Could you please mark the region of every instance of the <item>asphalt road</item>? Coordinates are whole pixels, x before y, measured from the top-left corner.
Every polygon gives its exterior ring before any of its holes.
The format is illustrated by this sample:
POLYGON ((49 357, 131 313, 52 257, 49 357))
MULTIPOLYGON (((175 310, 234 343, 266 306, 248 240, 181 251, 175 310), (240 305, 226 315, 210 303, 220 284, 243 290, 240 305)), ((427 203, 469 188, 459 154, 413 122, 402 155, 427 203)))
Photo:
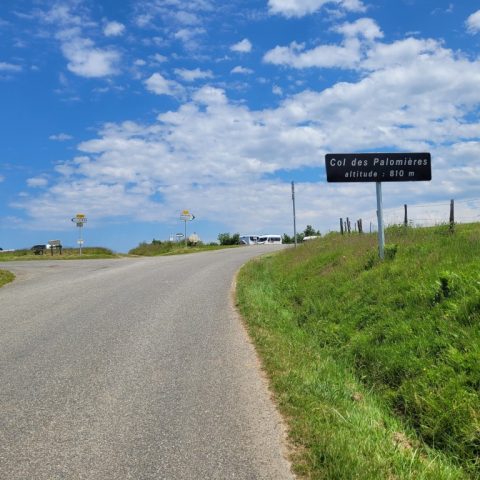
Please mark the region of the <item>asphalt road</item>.
POLYGON ((22 262, 5 265, 18 276, 16 281, 0 289, 0 478, 8 480, 145 479, 293 479, 289 464, 285 458, 284 431, 281 420, 272 403, 254 351, 232 306, 231 291, 234 273, 247 259, 275 247, 260 246, 171 257, 111 260, 22 262))

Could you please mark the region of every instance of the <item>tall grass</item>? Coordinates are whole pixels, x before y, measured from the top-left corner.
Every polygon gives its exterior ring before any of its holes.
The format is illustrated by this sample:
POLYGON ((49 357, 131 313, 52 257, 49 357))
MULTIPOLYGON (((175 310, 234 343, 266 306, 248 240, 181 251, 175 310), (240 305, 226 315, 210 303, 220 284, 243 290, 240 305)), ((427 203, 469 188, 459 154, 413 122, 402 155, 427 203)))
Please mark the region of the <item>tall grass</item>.
POLYGON ((480 478, 480 229, 480 225, 461 225, 452 235, 447 227, 420 229, 392 228, 386 231, 388 261, 378 262, 375 235, 342 236, 333 233, 322 239, 249 264, 240 274, 238 294, 239 305, 263 354, 282 408, 291 420, 293 442, 302 446, 298 469, 316 478, 480 478))

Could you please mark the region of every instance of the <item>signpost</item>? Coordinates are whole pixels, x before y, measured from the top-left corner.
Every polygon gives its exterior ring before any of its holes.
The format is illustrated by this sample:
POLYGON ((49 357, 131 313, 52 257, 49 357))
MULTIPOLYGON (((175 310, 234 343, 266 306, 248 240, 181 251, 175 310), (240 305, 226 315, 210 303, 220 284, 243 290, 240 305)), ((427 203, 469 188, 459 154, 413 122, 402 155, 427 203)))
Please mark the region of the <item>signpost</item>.
POLYGON ((88 221, 87 220, 86 215, 78 213, 75 217, 70 220, 75 223, 79 230, 79 237, 77 241, 77 243, 79 246, 79 254, 81 257, 82 253, 82 248, 84 241, 82 238, 82 232, 84 224, 88 221))
POLYGON ((297 241, 296 224, 296 220, 295 201, 295 194, 294 183, 292 180, 291 185, 292 194, 293 212, 293 219, 294 235, 294 239, 295 249, 297 246, 297 241))
POLYGON ((191 214, 189 210, 183 210, 180 216, 180 217, 184 222, 184 236, 185 246, 187 246, 187 228, 186 226, 188 221, 193 221, 196 217, 192 214, 191 214))
POLYGON ((329 154, 325 155, 327 182, 376 182, 379 254, 380 258, 384 259, 384 229, 382 195, 382 182, 405 181, 430 181, 432 177, 431 172, 431 153, 347 153, 329 154))
POLYGON ((59 250, 60 255, 62 255, 62 248, 61 241, 59 240, 49 240, 48 243, 50 246, 51 255, 53 256, 54 252, 54 250, 59 250))

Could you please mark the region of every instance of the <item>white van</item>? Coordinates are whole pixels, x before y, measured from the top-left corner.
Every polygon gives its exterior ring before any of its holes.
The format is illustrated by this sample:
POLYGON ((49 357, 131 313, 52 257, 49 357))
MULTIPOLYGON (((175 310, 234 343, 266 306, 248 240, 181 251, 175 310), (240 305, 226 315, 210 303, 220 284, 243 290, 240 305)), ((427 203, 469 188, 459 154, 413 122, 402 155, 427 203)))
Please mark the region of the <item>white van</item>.
POLYGON ((280 235, 260 235, 257 242, 259 244, 282 244, 282 239, 280 235))
POLYGON ((260 238, 256 235, 244 235, 239 238, 241 246, 242 245, 256 245, 258 242, 258 238, 260 238))

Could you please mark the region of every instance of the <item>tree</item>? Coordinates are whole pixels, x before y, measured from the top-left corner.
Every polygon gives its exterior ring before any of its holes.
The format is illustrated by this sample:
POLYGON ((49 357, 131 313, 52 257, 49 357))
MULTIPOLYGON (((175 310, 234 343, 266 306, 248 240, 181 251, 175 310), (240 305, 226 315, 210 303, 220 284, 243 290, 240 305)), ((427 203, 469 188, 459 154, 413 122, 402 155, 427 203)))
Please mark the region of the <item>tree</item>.
POLYGON ((218 238, 220 245, 238 245, 240 241, 240 237, 239 233, 236 233, 232 235, 230 233, 226 232, 227 233, 219 233, 218 238))
POLYGON ((310 236, 319 236, 321 235, 319 231, 318 230, 316 231, 311 225, 307 225, 303 233, 304 238, 305 237, 310 236))
POLYGON ((294 242, 294 238, 289 236, 288 234, 284 233, 282 236, 282 243, 287 244, 295 243, 294 242))

